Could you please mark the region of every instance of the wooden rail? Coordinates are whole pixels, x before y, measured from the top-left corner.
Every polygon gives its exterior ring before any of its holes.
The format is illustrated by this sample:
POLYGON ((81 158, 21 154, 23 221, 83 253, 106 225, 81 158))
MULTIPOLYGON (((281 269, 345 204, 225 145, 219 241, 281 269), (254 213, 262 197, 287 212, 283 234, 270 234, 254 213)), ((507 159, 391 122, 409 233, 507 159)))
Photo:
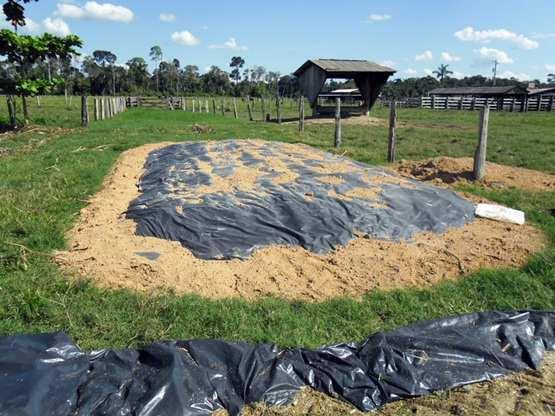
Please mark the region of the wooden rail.
MULTIPOLYGON (((527 111, 555 111, 555 96, 531 97, 525 99, 519 98, 499 98, 455 97, 433 97, 425 97, 409 98, 401 101, 397 101, 397 106, 404 108, 421 108, 447 110, 480 110, 488 105, 492 111, 526 112, 527 111)), ((389 106, 389 101, 382 101, 383 106, 389 106)))

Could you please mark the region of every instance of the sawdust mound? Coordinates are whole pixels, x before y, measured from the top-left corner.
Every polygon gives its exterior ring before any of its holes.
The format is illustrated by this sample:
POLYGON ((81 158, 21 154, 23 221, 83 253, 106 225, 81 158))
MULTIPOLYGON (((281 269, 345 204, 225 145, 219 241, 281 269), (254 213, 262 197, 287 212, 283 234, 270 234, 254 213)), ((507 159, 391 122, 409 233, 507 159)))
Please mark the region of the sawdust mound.
MULTIPOLYGON (((391 167, 397 172, 425 181, 430 181, 441 184, 468 183, 473 180, 473 158, 459 158, 441 157, 420 161, 403 161, 391 167)), ((531 191, 555 191, 555 176, 542 172, 521 168, 486 162, 486 178, 480 183, 487 187, 500 189, 514 187, 531 191)))
MULTIPOLYGON (((211 298, 241 297, 249 300, 267 295, 289 299, 322 300, 345 295, 358 297, 377 288, 384 289, 430 285, 442 280, 457 277, 464 273, 484 267, 520 266, 536 251, 544 247, 544 236, 530 225, 519 226, 478 219, 463 227, 449 230, 443 234, 420 233, 410 242, 395 242, 356 237, 345 246, 324 255, 319 255, 299 247, 272 246, 259 249, 246 260, 203 260, 196 257, 178 242, 136 235, 137 224, 125 216, 131 202, 140 196, 137 184, 144 171, 145 159, 152 151, 169 145, 169 142, 143 146, 124 152, 99 193, 92 197, 88 206, 82 210, 79 221, 68 235, 70 247, 68 251, 58 253, 56 259, 62 267, 93 279, 100 286, 111 288, 126 288, 144 291, 171 290, 177 293, 194 293, 211 298)), ((290 146, 297 152, 311 152, 309 146, 290 146)), ((246 178, 239 186, 248 187, 252 185, 246 178)), ((219 186, 224 190, 230 184, 223 181, 219 186)))
MULTIPOLYGON (((456 415, 477 416, 488 415, 511 416, 545 416, 552 415, 555 408, 555 352, 546 355, 540 371, 529 371, 511 375, 497 380, 464 387, 450 391, 390 404, 371 414, 377 416, 414 415, 429 416, 449 416, 456 415)), ((291 416, 312 415, 316 416, 355 415, 367 415, 368 413, 359 412, 348 404, 308 389, 303 389, 291 406, 271 407, 260 404, 244 409, 243 414, 247 416, 291 416)), ((224 411, 217 416, 224 416, 224 411)))

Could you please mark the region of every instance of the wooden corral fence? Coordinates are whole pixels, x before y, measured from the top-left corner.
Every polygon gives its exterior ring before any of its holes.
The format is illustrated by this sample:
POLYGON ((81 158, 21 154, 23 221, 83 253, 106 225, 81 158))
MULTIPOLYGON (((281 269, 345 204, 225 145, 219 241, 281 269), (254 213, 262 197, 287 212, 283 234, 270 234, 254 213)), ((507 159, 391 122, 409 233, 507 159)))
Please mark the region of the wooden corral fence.
MULTIPOLYGON (((493 111, 513 111, 517 112, 536 111, 555 111, 555 97, 552 95, 543 97, 532 97, 523 99, 513 98, 488 98, 466 97, 424 97, 410 98, 396 102, 398 107, 407 108, 416 108, 462 110, 480 110, 487 105, 493 111)), ((389 106, 389 101, 382 101, 382 106, 389 106)))

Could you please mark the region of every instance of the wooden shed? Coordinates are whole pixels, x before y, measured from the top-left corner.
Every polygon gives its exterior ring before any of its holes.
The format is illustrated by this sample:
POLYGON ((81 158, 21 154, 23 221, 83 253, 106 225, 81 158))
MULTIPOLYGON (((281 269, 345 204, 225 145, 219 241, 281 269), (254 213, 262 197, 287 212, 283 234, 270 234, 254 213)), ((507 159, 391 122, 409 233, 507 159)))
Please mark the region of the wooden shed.
POLYGON ((368 61, 360 60, 320 59, 306 61, 294 74, 298 78, 301 91, 308 99, 311 106, 315 114, 325 114, 333 111, 333 108, 318 105, 318 98, 324 86, 327 79, 353 79, 362 97, 362 104, 359 106, 342 108, 342 113, 360 113, 367 114, 378 97, 380 90, 387 81, 389 77, 396 72, 394 69, 368 61))

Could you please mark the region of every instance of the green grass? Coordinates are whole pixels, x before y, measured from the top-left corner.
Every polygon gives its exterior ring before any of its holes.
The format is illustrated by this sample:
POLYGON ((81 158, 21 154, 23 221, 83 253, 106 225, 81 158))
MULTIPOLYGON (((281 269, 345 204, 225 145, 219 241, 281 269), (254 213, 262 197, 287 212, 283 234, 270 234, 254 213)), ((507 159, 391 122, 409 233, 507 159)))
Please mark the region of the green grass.
MULTIPOLYGON (((360 300, 340 299, 322 303, 288 302, 276 299, 248 302, 240 299, 213 301, 194 296, 178 296, 168 293, 150 296, 123 290, 102 290, 85 281, 76 281, 65 276, 49 258, 52 252, 66 247, 64 235, 73 223, 88 197, 100 189, 104 177, 122 151, 148 142, 240 138, 260 138, 304 143, 332 151, 333 125, 308 125, 305 134, 299 135, 296 125, 278 125, 204 114, 135 109, 103 122, 91 123, 89 129, 32 131, 0 137, 0 206, 0 334, 62 330, 68 333, 84 348, 117 347, 131 346, 162 339, 210 337, 256 342, 269 341, 285 346, 313 346, 341 341, 362 339, 372 332, 435 317, 491 309, 555 309, 555 219, 548 210, 555 208, 555 193, 529 193, 517 190, 491 191, 469 185, 465 190, 525 211, 528 217, 547 234, 550 246, 522 269, 483 270, 456 282, 446 282, 429 289, 374 292, 360 300), (215 131, 209 134, 192 134, 191 127, 194 123, 209 124, 215 131)), ((489 160, 555 173, 555 113, 492 114, 490 135, 489 160)), ((438 155, 471 156, 476 142, 477 113, 410 110, 400 112, 399 156, 408 160, 438 155)), ((387 131, 385 127, 345 126, 342 153, 365 162, 385 163, 387 131)), ((52 105, 42 116, 48 126, 55 126, 60 106, 52 105)), ((78 109, 73 109, 61 124, 68 128, 78 126, 78 109)), ((377 109, 372 116, 386 119, 386 109, 377 109)))

